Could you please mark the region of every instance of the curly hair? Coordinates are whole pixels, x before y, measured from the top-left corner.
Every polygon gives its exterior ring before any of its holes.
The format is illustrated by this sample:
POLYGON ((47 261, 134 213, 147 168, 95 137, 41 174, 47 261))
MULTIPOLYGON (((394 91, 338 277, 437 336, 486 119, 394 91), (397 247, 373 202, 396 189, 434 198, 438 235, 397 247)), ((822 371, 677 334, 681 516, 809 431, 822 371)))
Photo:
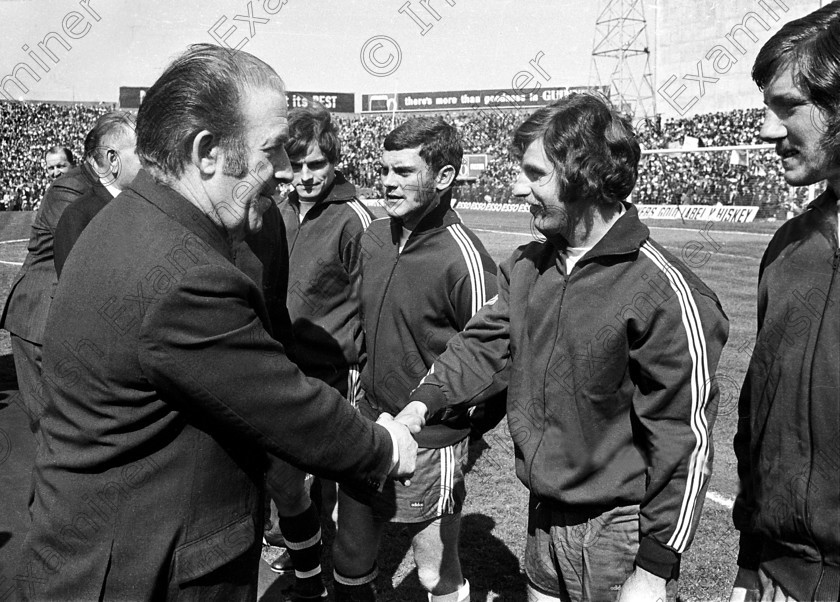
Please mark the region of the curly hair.
POLYGON ((560 197, 569 202, 585 201, 604 206, 618 203, 629 196, 636 182, 641 151, 629 121, 623 117, 602 98, 592 94, 572 94, 567 97, 538 110, 523 122, 514 132, 511 149, 513 157, 521 161, 528 146, 538 139, 542 140, 547 156, 557 171, 560 197))

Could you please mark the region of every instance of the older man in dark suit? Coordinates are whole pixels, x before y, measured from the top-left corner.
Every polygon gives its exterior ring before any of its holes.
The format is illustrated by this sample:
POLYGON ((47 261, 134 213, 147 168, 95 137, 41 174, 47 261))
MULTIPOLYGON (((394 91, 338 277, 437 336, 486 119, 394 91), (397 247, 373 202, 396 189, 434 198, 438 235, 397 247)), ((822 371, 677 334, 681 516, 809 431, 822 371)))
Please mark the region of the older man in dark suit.
POLYGON ((28 415, 31 428, 35 431, 45 403, 41 386, 42 347, 46 322, 57 278, 53 260, 54 237, 56 226, 65 208, 72 202, 95 187, 102 187, 92 166, 86 162, 82 166, 73 168, 67 173, 56 178, 46 192, 33 222, 25 260, 10 290, 0 321, 0 326, 10 333, 20 395, 20 406, 28 415))
POLYGON ((263 505, 263 473, 267 454, 338 480, 359 480, 377 488, 385 477, 411 474, 417 449, 407 428, 383 414, 375 424, 361 417, 335 390, 305 376, 287 359, 283 346, 269 334, 271 325, 262 288, 233 264, 243 238, 260 229, 275 187, 293 176, 284 146, 288 133, 283 82, 272 69, 252 55, 199 44, 174 61, 149 90, 137 118, 137 150, 144 167, 126 191, 100 211, 80 236, 64 267, 48 323, 44 352, 44 377, 49 400, 41 425, 44 441, 37 453, 31 527, 22 555, 18 591, 24 599, 255 600, 263 505))
MULTIPOLYGON (((60 277, 63 266, 76 241, 93 218, 135 178, 141 166, 136 151, 135 118, 123 111, 111 111, 101 116, 89 136, 93 148, 88 159, 100 179, 92 188, 69 204, 62 214, 54 231, 53 255, 56 273, 60 277)), ((288 249, 282 215, 276 206, 272 206, 263 216, 264 227, 258 232, 249 234, 235 252, 235 264, 262 286, 275 337, 283 343, 287 354, 294 342, 289 315, 285 304, 288 270, 288 249)))
POLYGON ((72 152, 69 148, 61 146, 54 146, 47 149, 44 154, 45 172, 51 181, 70 171, 76 164, 76 162, 72 152))
POLYGON ((33 224, 26 258, 9 294, 0 325, 10 332, 22 405, 29 417, 31 429, 35 432, 46 401, 41 380, 42 360, 42 347, 46 322, 57 279, 54 258, 56 253, 61 254, 61 238, 57 233, 58 225, 68 208, 77 205, 78 200, 111 198, 134 177, 139 169, 139 162, 134 152, 135 140, 133 124, 128 115, 120 111, 113 111, 100 116, 84 141, 85 160, 80 168, 73 167, 65 175, 59 175, 47 190, 33 224))
POLYGON ((94 187, 72 203, 62 214, 55 229, 54 258, 56 271, 59 277, 61 270, 69 252, 79 235, 96 213, 123 190, 134 179, 140 168, 140 163, 135 151, 136 139, 134 120, 130 113, 122 111, 111 111, 100 117, 93 131, 101 130, 95 146, 87 157, 87 161, 94 166, 99 179, 99 185, 94 187))

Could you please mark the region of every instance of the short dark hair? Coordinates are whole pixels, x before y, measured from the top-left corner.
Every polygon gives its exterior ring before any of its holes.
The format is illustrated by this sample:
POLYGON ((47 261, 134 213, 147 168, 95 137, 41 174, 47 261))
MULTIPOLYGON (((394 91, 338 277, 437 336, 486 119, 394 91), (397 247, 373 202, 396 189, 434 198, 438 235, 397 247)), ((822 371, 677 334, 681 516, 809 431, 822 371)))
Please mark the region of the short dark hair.
POLYGON ((339 161, 341 154, 341 145, 338 128, 331 120, 331 116, 328 110, 319 103, 313 103, 305 107, 295 108, 289 112, 289 140, 286 145, 286 150, 289 157, 305 154, 313 141, 317 142, 321 151, 330 163, 334 164, 339 161))
POLYGON ((269 65, 246 52, 233 50, 210 44, 195 44, 174 60, 147 92, 141 104, 137 118, 137 153, 143 165, 158 177, 179 177, 184 171, 185 165, 190 161, 192 144, 197 134, 204 130, 210 131, 227 154, 224 172, 239 178, 247 174, 244 103, 245 92, 270 89, 285 93, 283 81, 269 65))
POLYGON ((628 197, 636 183, 641 152, 630 123, 604 99, 592 94, 573 94, 536 111, 521 124, 514 133, 511 152, 520 162, 529 145, 540 138, 544 143, 545 153, 557 171, 561 197, 570 201, 587 200, 599 205, 615 204, 628 197))
POLYGON ((75 157, 70 149, 66 147, 56 145, 49 148, 44 152, 44 160, 48 154, 63 154, 70 165, 75 165, 76 163, 75 157))
POLYGON ((794 67, 794 80, 798 88, 818 107, 828 113, 828 126, 823 141, 832 153, 836 162, 840 161, 840 1, 836 0, 803 17, 787 23, 765 43, 757 55, 752 71, 752 78, 762 91, 780 71, 790 65, 794 67))
POLYGON ((410 119, 398 126, 387 135, 384 142, 384 150, 389 151, 402 150, 408 148, 420 148, 419 155, 430 167, 436 173, 445 166, 452 165, 457 173, 460 169, 463 157, 463 147, 461 138, 456 128, 439 117, 419 117, 410 119))
POLYGON ((92 128, 85 137, 84 146, 84 159, 92 159, 100 166, 103 162, 104 153, 107 149, 107 141, 121 138, 135 132, 135 118, 129 113, 117 109, 103 114, 97 120, 92 128))

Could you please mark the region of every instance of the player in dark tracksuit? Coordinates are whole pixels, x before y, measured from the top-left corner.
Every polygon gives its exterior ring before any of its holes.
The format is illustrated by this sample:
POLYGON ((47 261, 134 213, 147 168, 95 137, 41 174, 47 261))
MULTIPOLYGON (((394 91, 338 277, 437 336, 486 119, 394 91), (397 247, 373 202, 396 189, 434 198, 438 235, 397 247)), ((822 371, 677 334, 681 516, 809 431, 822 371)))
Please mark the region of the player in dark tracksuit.
POLYGON ((602 600, 619 599, 674 600, 678 561, 694 537, 711 471, 713 426, 718 392, 713 379, 729 325, 716 297, 688 268, 653 241, 633 206, 623 203, 635 183, 640 150, 629 125, 596 96, 574 95, 534 113, 516 131, 513 148, 520 159, 520 173, 512 192, 530 204, 535 226, 548 240, 521 246, 500 268, 498 297, 486 305, 449 344, 398 419, 434 422, 454 409, 477 402, 502 385, 508 387, 508 420, 515 447, 517 476, 531 492, 525 562, 530 600, 602 600))
MULTIPOLYGON (((294 173, 293 190, 280 205, 288 241, 289 275, 286 301, 295 342, 295 362, 307 376, 318 379, 333 387, 355 404, 359 380, 359 365, 363 358, 363 337, 358 307, 357 284, 360 238, 373 216, 356 197, 355 188, 335 167, 340 158, 340 139, 328 111, 322 107, 314 105, 290 111, 289 123, 290 137, 286 147, 294 173)), ((285 572, 293 567, 296 576, 294 594, 301 599, 325 597, 320 568, 321 533, 318 513, 311 501, 305 473, 291 466, 275 464, 275 471, 268 483, 270 494, 277 508, 278 522, 289 552, 271 561, 271 568, 277 572, 285 572)), ((324 496, 328 502, 335 497, 335 484, 324 481, 324 496)), ((270 531, 266 536, 271 544, 276 532, 270 531)))
MULTIPOLYGON (((421 221, 400 251, 401 224, 393 218, 375 220, 362 239, 362 274, 361 299, 368 352, 366 365, 362 373, 362 388, 364 395, 359 404, 360 411, 369 416, 383 412, 397 414, 403 408, 410 393, 426 373, 451 337, 460 332, 476 312, 496 294, 496 266, 478 238, 446 203, 442 203, 421 221)), ((430 425, 414 437, 421 447, 439 449, 456 444, 468 437, 472 425, 465 411, 440 424, 430 425)), ((421 518, 434 516, 434 508, 427 505, 415 514, 421 518)))
POLYGON ((825 181, 826 190, 801 213, 778 229, 765 252, 759 268, 756 342, 739 400, 738 430, 734 442, 741 487, 733 508, 734 523, 740 534, 737 574, 730 599, 734 602, 761 600, 840 600, 840 353, 840 137, 840 49, 840 2, 835 1, 782 27, 759 51, 751 75, 763 93, 766 111, 759 137, 775 144, 787 184, 801 187, 825 181))
MULTIPOLYGON (((300 194, 295 189, 280 206, 283 215, 289 247, 289 275, 287 305, 292 320, 296 344, 296 362, 306 375, 322 380, 340 392, 353 403, 358 392, 360 367, 363 357, 363 337, 357 292, 354 288, 360 260, 360 238, 373 219, 371 213, 356 197, 355 186, 336 170, 334 180, 314 206, 303 213, 300 194)), ((301 167, 295 173, 311 170, 295 158, 292 163, 301 167)))
MULTIPOLYGON (((450 339, 495 292, 495 265, 480 242, 450 207, 451 188, 462 158, 462 144, 455 128, 438 119, 412 119, 390 133, 383 144, 382 179, 388 218, 374 221, 361 240, 361 305, 368 356, 362 375, 362 392, 358 407, 364 416, 378 416, 383 412, 397 414, 406 403, 409 395, 450 339)), ((457 543, 465 491, 463 476, 470 426, 467 411, 442 424, 431 426, 414 435, 419 446, 416 470, 409 486, 385 485, 381 492, 365 492, 360 488, 342 484, 339 499, 339 519, 334 552, 336 601, 375 600, 373 583, 377 575, 376 559, 383 527, 386 522, 408 523, 420 581, 432 600, 469 600, 469 584, 461 575, 457 543)))

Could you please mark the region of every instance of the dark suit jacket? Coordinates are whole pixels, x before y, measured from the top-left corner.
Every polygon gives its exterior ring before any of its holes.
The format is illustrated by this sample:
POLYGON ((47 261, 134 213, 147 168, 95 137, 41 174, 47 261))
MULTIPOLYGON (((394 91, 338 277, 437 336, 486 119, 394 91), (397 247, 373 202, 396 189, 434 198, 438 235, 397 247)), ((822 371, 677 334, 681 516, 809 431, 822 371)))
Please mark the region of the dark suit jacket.
POLYGON ((57 280, 53 256, 53 246, 55 229, 64 210, 72 202, 96 186, 102 186, 91 168, 86 164, 59 177, 50 185, 42 201, 33 224, 26 258, 10 290, 0 323, 0 327, 4 328, 21 338, 37 344, 42 344, 51 300, 57 280))
POLYGON ((59 220, 55 229, 54 242, 54 260, 56 272, 59 278, 64 264, 70 251, 81 233, 96 214, 112 200, 111 194, 104 185, 98 184, 70 204, 64 211, 59 220))
MULTIPOLYGON (((392 449, 387 431, 362 418, 338 393, 318 381, 304 377, 266 328, 270 320, 261 289, 233 263, 233 250, 223 233, 196 207, 142 171, 129 188, 107 205, 83 231, 64 267, 50 315, 44 347, 44 379, 49 401, 41 423, 44 443, 39 447, 33 476, 35 489, 31 528, 22 552, 20 572, 33 577, 18 581, 21 596, 54 599, 165 599, 199 577, 206 576, 260 545, 265 451, 310 471, 341 480, 357 478, 375 484, 388 470, 392 449)), ((226 599, 246 599, 254 593, 256 562, 237 595, 226 594, 226 599)))
POLYGON ((289 268, 288 242, 283 218, 279 208, 274 203, 263 215, 263 226, 259 232, 249 235, 243 243, 239 243, 234 249, 235 265, 250 276, 255 283, 261 285, 271 326, 270 333, 283 344, 286 354, 291 360, 296 361, 295 344, 292 325, 286 302, 289 268))
MULTIPOLYGON (((289 267, 288 262, 288 246, 285 228, 280 210, 275 204, 263 216, 263 228, 257 233, 249 235, 244 242, 239 244, 234 251, 236 265, 262 287, 272 325, 272 334, 284 345, 287 355, 293 356, 294 342, 290 319, 286 305, 289 267)), ((93 188, 70 204, 62 214, 55 229, 54 246, 54 260, 56 272, 59 277, 68 256, 80 235, 97 213, 103 209, 112 199, 110 192, 98 182, 93 188)))

